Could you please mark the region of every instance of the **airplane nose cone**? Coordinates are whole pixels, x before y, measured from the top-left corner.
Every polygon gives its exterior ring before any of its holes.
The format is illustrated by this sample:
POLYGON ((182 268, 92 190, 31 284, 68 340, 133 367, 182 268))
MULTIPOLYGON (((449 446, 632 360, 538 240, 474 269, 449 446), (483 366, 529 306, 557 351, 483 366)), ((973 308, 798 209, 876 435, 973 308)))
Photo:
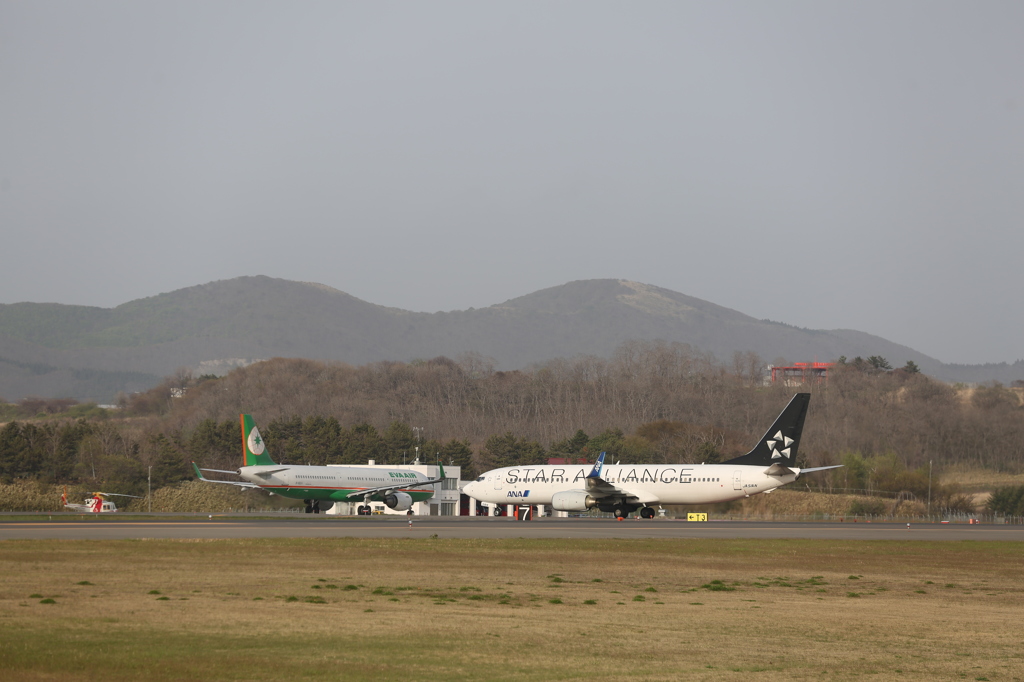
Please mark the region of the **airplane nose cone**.
POLYGON ((473 498, 476 485, 476 481, 471 482, 464 486, 463 493, 473 498))

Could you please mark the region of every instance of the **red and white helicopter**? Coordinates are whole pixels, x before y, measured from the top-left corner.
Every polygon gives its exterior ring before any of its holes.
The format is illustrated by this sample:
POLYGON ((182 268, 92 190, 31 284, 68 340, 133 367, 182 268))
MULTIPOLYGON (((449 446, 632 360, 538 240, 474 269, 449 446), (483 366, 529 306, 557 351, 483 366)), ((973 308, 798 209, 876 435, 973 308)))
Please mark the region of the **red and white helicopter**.
POLYGON ((93 492, 91 498, 86 498, 83 504, 69 503, 67 497, 67 490, 65 486, 61 501, 64 507, 73 511, 91 513, 102 513, 117 512, 118 510, 114 502, 107 499, 108 496, 118 496, 136 498, 140 496, 101 492, 93 492))

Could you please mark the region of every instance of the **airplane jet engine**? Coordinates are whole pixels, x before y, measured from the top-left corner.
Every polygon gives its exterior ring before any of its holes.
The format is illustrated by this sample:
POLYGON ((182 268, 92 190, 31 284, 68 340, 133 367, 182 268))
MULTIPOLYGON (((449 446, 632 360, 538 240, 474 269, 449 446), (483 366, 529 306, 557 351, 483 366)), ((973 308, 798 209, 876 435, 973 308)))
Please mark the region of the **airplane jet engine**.
POLYGON ((551 504, 552 508, 558 511, 586 511, 596 506, 596 502, 593 497, 584 490, 570 490, 554 493, 551 498, 551 504))
POLYGON ((397 511, 405 511, 411 508, 413 500, 409 494, 404 492, 389 492, 384 498, 385 504, 390 508, 397 511))

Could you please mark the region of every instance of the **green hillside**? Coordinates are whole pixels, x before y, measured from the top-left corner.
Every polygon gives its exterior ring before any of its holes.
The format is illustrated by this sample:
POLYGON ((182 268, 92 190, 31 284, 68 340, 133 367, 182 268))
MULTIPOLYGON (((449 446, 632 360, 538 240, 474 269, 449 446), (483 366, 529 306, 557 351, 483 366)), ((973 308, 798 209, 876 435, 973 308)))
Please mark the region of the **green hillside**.
POLYGON ((47 348, 72 348, 81 347, 85 338, 110 324, 113 310, 95 307, 77 306, 51 303, 17 303, 0 306, 0 335, 10 337, 47 348))
POLYGON ((884 356, 896 367, 912 359, 924 372, 941 379, 969 382, 1024 379, 1024 363, 978 367, 948 366, 906 347, 854 330, 809 330, 755 318, 684 294, 640 283, 617 280, 578 281, 552 287, 482 309, 421 314, 375 305, 322 285, 255 276, 219 281, 132 301, 112 309, 32 303, 0 305, 0 355, 8 365, 0 374, 0 395, 12 400, 27 394, 111 399, 110 389, 120 383, 124 391, 144 378, 166 376, 183 367, 230 366, 277 356, 330 360, 356 364, 476 353, 491 359, 498 369, 513 369, 554 358, 587 355, 609 357, 625 342, 636 339, 685 343, 728 364, 738 354, 757 354, 764 362, 884 356), (36 366, 50 368, 43 372, 28 369, 36 366))

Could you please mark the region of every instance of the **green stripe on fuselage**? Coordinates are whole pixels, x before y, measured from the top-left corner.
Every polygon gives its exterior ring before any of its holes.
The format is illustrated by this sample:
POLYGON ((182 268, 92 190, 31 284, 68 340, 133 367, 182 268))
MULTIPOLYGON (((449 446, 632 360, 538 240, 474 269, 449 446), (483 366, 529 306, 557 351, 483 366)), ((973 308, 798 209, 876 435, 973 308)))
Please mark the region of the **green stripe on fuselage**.
MULTIPOLYGON (((360 489, 356 488, 346 489, 324 488, 306 488, 290 486, 260 486, 267 490, 279 496, 295 499, 302 499, 356 502, 364 499, 360 494, 360 489), (357 494, 353 497, 347 497, 353 493, 357 494)), ((425 490, 417 489, 401 489, 397 491, 408 493, 414 502, 424 501, 433 497, 433 490, 429 488, 425 490)), ((386 493, 380 492, 371 495, 370 500, 382 502, 386 493)))

